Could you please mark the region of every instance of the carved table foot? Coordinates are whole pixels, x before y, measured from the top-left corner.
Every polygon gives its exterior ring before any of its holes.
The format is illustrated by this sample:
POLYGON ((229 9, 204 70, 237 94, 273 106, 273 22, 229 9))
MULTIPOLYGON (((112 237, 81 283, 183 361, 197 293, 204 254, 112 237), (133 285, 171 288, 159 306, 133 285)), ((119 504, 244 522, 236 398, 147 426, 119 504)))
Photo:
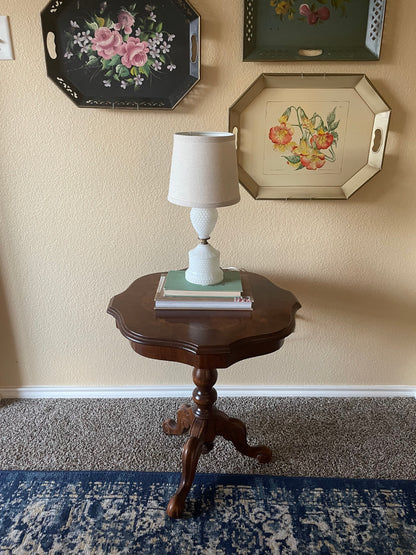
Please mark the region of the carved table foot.
POLYGON ((187 404, 183 404, 177 411, 177 417, 176 421, 172 419, 166 420, 163 424, 163 431, 168 435, 181 435, 189 430, 195 417, 194 416, 191 406, 187 404))
POLYGON ((169 501, 167 508, 167 514, 172 518, 179 518, 182 514, 184 510, 186 496, 187 496, 192 485, 193 480, 195 476, 197 464, 203 447, 203 440, 193 436, 190 436, 183 447, 182 456, 182 474, 180 484, 176 492, 169 501))

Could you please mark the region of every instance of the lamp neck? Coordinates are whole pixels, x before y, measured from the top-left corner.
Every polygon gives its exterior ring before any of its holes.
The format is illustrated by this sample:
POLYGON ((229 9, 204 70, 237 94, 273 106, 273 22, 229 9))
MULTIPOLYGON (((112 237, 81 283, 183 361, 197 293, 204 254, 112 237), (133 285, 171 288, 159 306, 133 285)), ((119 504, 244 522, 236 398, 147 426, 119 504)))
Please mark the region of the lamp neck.
POLYGON ((208 241, 217 221, 218 216, 218 212, 216 208, 192 208, 190 214, 191 221, 201 243, 206 245, 208 241))

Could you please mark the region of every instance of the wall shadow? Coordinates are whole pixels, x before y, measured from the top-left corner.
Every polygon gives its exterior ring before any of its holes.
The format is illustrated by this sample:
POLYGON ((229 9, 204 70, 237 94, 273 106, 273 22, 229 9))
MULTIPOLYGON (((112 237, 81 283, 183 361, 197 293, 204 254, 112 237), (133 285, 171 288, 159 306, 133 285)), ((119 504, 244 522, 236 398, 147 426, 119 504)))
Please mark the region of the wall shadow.
POLYGON ((310 280, 288 275, 263 272, 263 275, 278 286, 292 291, 303 305, 307 303, 319 304, 322 310, 330 312, 340 312, 346 315, 366 315, 371 318, 388 320, 396 325, 401 324, 407 328, 408 326, 416 328, 416 300, 402 292, 392 284, 391 291, 388 295, 385 291, 378 291, 370 286, 361 286, 344 285, 342 282, 310 280))
POLYGON ((21 381, 18 357, 16 345, 14 338, 9 309, 5 289, 0 271, 0 354, 0 387, 20 387, 21 381))
POLYGON ((308 372, 319 368, 321 363, 330 374, 326 381, 332 383, 332 374, 337 376, 337 384, 404 386, 413 387, 416 382, 414 368, 416 357, 415 343, 416 331, 416 300, 414 296, 392 283, 391 288, 383 289, 372 288, 371 283, 354 285, 346 282, 303 278, 295 275, 278 275, 274 272, 267 277, 275 284, 294 293, 303 307, 296 313, 297 330, 291 339, 294 349, 298 348, 308 359, 301 359, 299 363, 308 372))

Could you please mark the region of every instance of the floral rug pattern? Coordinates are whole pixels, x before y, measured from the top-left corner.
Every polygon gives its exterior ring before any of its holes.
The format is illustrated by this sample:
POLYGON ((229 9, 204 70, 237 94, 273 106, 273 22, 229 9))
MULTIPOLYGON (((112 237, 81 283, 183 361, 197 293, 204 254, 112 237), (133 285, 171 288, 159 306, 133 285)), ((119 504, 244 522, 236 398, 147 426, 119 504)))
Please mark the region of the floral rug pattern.
POLYGON ((416 550, 416 483, 411 481, 384 481, 313 478, 289 478, 268 476, 197 474, 187 502, 183 519, 171 520, 164 511, 179 482, 179 473, 103 472, 46 472, 0 471, 0 553, 5 555, 29 553, 44 554, 207 554, 344 554, 414 554, 416 550))

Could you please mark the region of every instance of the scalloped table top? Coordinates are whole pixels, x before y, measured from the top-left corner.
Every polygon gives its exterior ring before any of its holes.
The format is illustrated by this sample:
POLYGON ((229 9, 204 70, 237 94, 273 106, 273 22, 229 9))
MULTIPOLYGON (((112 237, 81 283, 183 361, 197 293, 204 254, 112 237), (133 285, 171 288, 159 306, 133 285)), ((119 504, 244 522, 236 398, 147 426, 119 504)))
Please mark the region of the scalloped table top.
POLYGON ((302 306, 292 293, 278 287, 265 277, 246 271, 246 278, 250 281, 254 302, 252 311, 186 310, 154 310, 154 298, 161 274, 157 273, 137 278, 123 293, 113 296, 106 311, 115 318, 117 326, 124 337, 130 341, 132 347, 137 353, 150 358, 180 362, 199 368, 225 368, 240 360, 273 352, 282 346, 285 338, 295 330, 295 313, 302 306))

